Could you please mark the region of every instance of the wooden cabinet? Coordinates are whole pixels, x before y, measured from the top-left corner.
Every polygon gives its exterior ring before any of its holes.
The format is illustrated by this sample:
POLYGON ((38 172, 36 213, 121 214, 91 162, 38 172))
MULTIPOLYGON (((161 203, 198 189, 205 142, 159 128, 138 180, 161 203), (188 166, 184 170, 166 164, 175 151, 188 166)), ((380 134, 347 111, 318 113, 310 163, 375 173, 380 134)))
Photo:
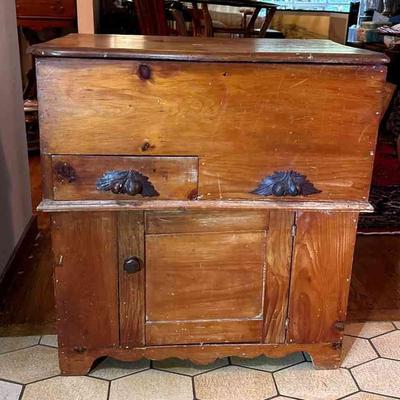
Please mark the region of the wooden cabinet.
POLYGON ((385 73, 385 59, 379 54, 344 47, 327 41, 243 40, 72 35, 32 48, 37 58, 38 89, 42 145, 44 199, 39 208, 51 213, 61 370, 66 374, 86 373, 95 359, 106 355, 125 360, 177 357, 204 363, 230 355, 253 357, 262 354, 277 357, 301 350, 310 353, 316 368, 334 368, 339 366, 358 214, 372 210, 367 202, 385 73))
POLYGON ((76 0, 16 0, 16 8, 18 24, 20 26, 34 30, 41 30, 47 28, 74 28, 76 24, 76 0))

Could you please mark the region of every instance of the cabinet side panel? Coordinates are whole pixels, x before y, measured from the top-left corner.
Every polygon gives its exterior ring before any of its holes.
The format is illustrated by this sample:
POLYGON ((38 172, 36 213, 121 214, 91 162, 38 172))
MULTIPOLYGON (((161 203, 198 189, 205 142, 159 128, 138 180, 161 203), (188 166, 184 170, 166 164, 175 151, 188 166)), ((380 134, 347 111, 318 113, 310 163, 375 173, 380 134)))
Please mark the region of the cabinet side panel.
POLYGON ((334 342, 341 340, 341 322, 345 320, 350 281, 358 215, 357 213, 333 213, 299 212, 296 218, 297 232, 295 240, 290 291, 288 341, 299 343, 334 342))
POLYGON ((274 211, 270 212, 269 227, 267 238, 267 243, 266 260, 267 268, 265 290, 264 323, 263 341, 266 343, 285 343, 285 324, 287 316, 289 284, 292 250, 292 237, 291 232, 294 221, 294 213, 285 211, 274 211))
POLYGON ((121 346, 141 346, 145 344, 144 333, 144 321, 145 317, 144 304, 144 279, 145 275, 144 234, 144 212, 139 212, 132 211, 118 213, 118 234, 119 282, 120 304, 120 340, 121 346), (133 256, 138 257, 142 262, 140 271, 133 273, 127 273, 123 267, 125 258, 133 256))
POLYGON ((116 229, 115 214, 104 212, 97 212, 87 213, 75 212, 52 215, 52 231, 53 249, 55 257, 55 282, 57 318, 60 352, 69 352, 74 351, 83 355, 86 350, 115 346, 119 344, 118 312, 117 269, 116 229))

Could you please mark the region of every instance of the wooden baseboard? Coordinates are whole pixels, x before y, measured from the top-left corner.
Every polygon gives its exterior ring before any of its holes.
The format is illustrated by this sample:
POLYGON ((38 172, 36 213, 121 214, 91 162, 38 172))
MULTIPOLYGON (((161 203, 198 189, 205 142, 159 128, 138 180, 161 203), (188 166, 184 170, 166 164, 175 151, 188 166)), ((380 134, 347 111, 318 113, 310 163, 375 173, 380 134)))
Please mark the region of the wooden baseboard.
POLYGON ((24 252, 29 251, 34 242, 34 240, 38 233, 37 220, 37 216, 33 215, 30 219, 25 228, 9 259, 3 271, 0 275, 0 294, 3 290, 10 283, 11 277, 15 274, 12 272, 17 266, 15 261, 19 259, 19 255, 24 252))

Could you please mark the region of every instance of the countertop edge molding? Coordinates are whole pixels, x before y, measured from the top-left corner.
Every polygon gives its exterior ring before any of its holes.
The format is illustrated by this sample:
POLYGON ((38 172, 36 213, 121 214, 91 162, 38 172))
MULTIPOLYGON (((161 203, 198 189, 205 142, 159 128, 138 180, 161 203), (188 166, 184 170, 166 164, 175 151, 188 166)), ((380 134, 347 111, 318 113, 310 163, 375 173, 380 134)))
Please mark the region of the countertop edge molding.
POLYGON ((147 36, 133 35, 128 37, 119 35, 99 35, 69 34, 69 35, 43 43, 31 46, 27 51, 36 57, 65 57, 111 59, 136 59, 176 61, 219 62, 264 63, 342 64, 365 65, 374 65, 385 64, 390 61, 388 57, 381 53, 346 46, 324 39, 305 40, 301 39, 272 39, 246 38, 235 41, 225 38, 179 37, 180 41, 171 36, 147 36))
POLYGON ((169 210, 192 209, 256 209, 314 211, 319 212, 323 211, 330 212, 355 212, 370 213, 375 211, 370 203, 363 201, 282 201, 262 200, 264 201, 230 200, 156 200, 95 200, 73 201, 55 201, 46 199, 41 202, 37 208, 38 211, 47 212, 88 211, 112 211, 135 210, 169 210))

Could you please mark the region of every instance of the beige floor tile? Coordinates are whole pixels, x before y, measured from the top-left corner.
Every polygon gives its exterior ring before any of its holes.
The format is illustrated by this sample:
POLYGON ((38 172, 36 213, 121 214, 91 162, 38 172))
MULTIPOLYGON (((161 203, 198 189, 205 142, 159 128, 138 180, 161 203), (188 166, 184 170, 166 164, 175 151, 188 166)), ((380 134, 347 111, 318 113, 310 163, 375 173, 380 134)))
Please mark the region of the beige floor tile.
POLYGON ((391 398, 379 395, 376 395, 364 392, 360 392, 345 398, 345 400, 391 400, 394 398, 391 398))
POLYGON ((12 383, 3 381, 0 381, 0 399, 3 400, 18 400, 22 389, 22 385, 12 383))
POLYGON ((232 364, 237 365, 250 367, 270 372, 273 372, 278 370, 304 361, 303 353, 295 353, 286 357, 280 358, 269 358, 262 356, 250 359, 241 358, 237 357, 231 357, 232 364))
POLYGON ((25 349, 12 352, 0 355, 0 379, 4 379, 22 383, 28 383, 37 380, 54 376, 60 373, 58 363, 58 353, 57 349, 38 345, 25 349))
MULTIPOLYGON (((400 329, 395 331, 391 332, 379 337, 372 339, 373 344, 380 355, 380 356, 395 359, 400 360, 400 329)), ((400 381, 400 376, 399 379, 400 381)))
POLYGON ((89 375, 100 378, 111 380, 119 378, 133 373, 142 371, 148 369, 150 366, 150 361, 144 359, 134 362, 129 362, 119 361, 111 358, 107 358, 96 367, 89 375))
POLYGON ((3 354, 7 352, 16 350, 21 349, 35 345, 39 343, 40 336, 27 336, 23 337, 0 337, 0 354, 3 354))
POLYGON ((273 379, 271 374, 267 372, 254 370, 237 366, 229 366, 199 375, 194 378, 196 397, 200 400, 263 400, 277 394, 273 379))
POLYGON ((86 377, 59 376, 57 377, 34 383, 27 385, 23 395, 22 400, 106 400, 108 392, 108 383, 97 379, 86 377))
POLYGON ((57 335, 43 335, 40 340, 40 344, 58 348, 58 340, 57 335))
POLYGON ((344 369, 328 370, 315 370, 310 363, 303 363, 275 373, 275 379, 279 390, 282 395, 291 397, 295 397, 307 400, 331 400, 339 398, 357 391, 357 387, 348 371, 344 369))
POLYGON ((370 362, 354 368, 352 370, 353 375, 362 390, 389 396, 400 397, 400 361, 396 361, 379 358, 379 359, 370 362))
POLYGON ((181 360, 174 358, 160 361, 155 361, 153 364, 154 368, 171 372, 175 372, 191 376, 220 367, 228 365, 228 361, 226 358, 217 360, 213 363, 206 365, 198 365, 186 360, 181 360))
POLYGON ((346 324, 345 331, 344 333, 348 335, 357 336, 363 338, 371 338, 393 330, 395 329, 391 322, 367 322, 363 323, 352 323, 346 324))
POLYGON ((273 397, 272 400, 292 400, 292 398, 281 396, 276 396, 278 397, 273 397))
POLYGON ((400 329, 400 321, 393 321, 393 323, 397 329, 400 329))
POLYGON ((347 336, 345 336, 343 340, 343 355, 341 367, 345 367, 350 368, 360 364, 364 362, 372 360, 378 357, 378 356, 367 339, 358 338, 347 336))
POLYGON ((193 400, 192 378, 184 376, 156 370, 148 370, 136 374, 121 378, 111 382, 111 387, 109 400, 193 400))

